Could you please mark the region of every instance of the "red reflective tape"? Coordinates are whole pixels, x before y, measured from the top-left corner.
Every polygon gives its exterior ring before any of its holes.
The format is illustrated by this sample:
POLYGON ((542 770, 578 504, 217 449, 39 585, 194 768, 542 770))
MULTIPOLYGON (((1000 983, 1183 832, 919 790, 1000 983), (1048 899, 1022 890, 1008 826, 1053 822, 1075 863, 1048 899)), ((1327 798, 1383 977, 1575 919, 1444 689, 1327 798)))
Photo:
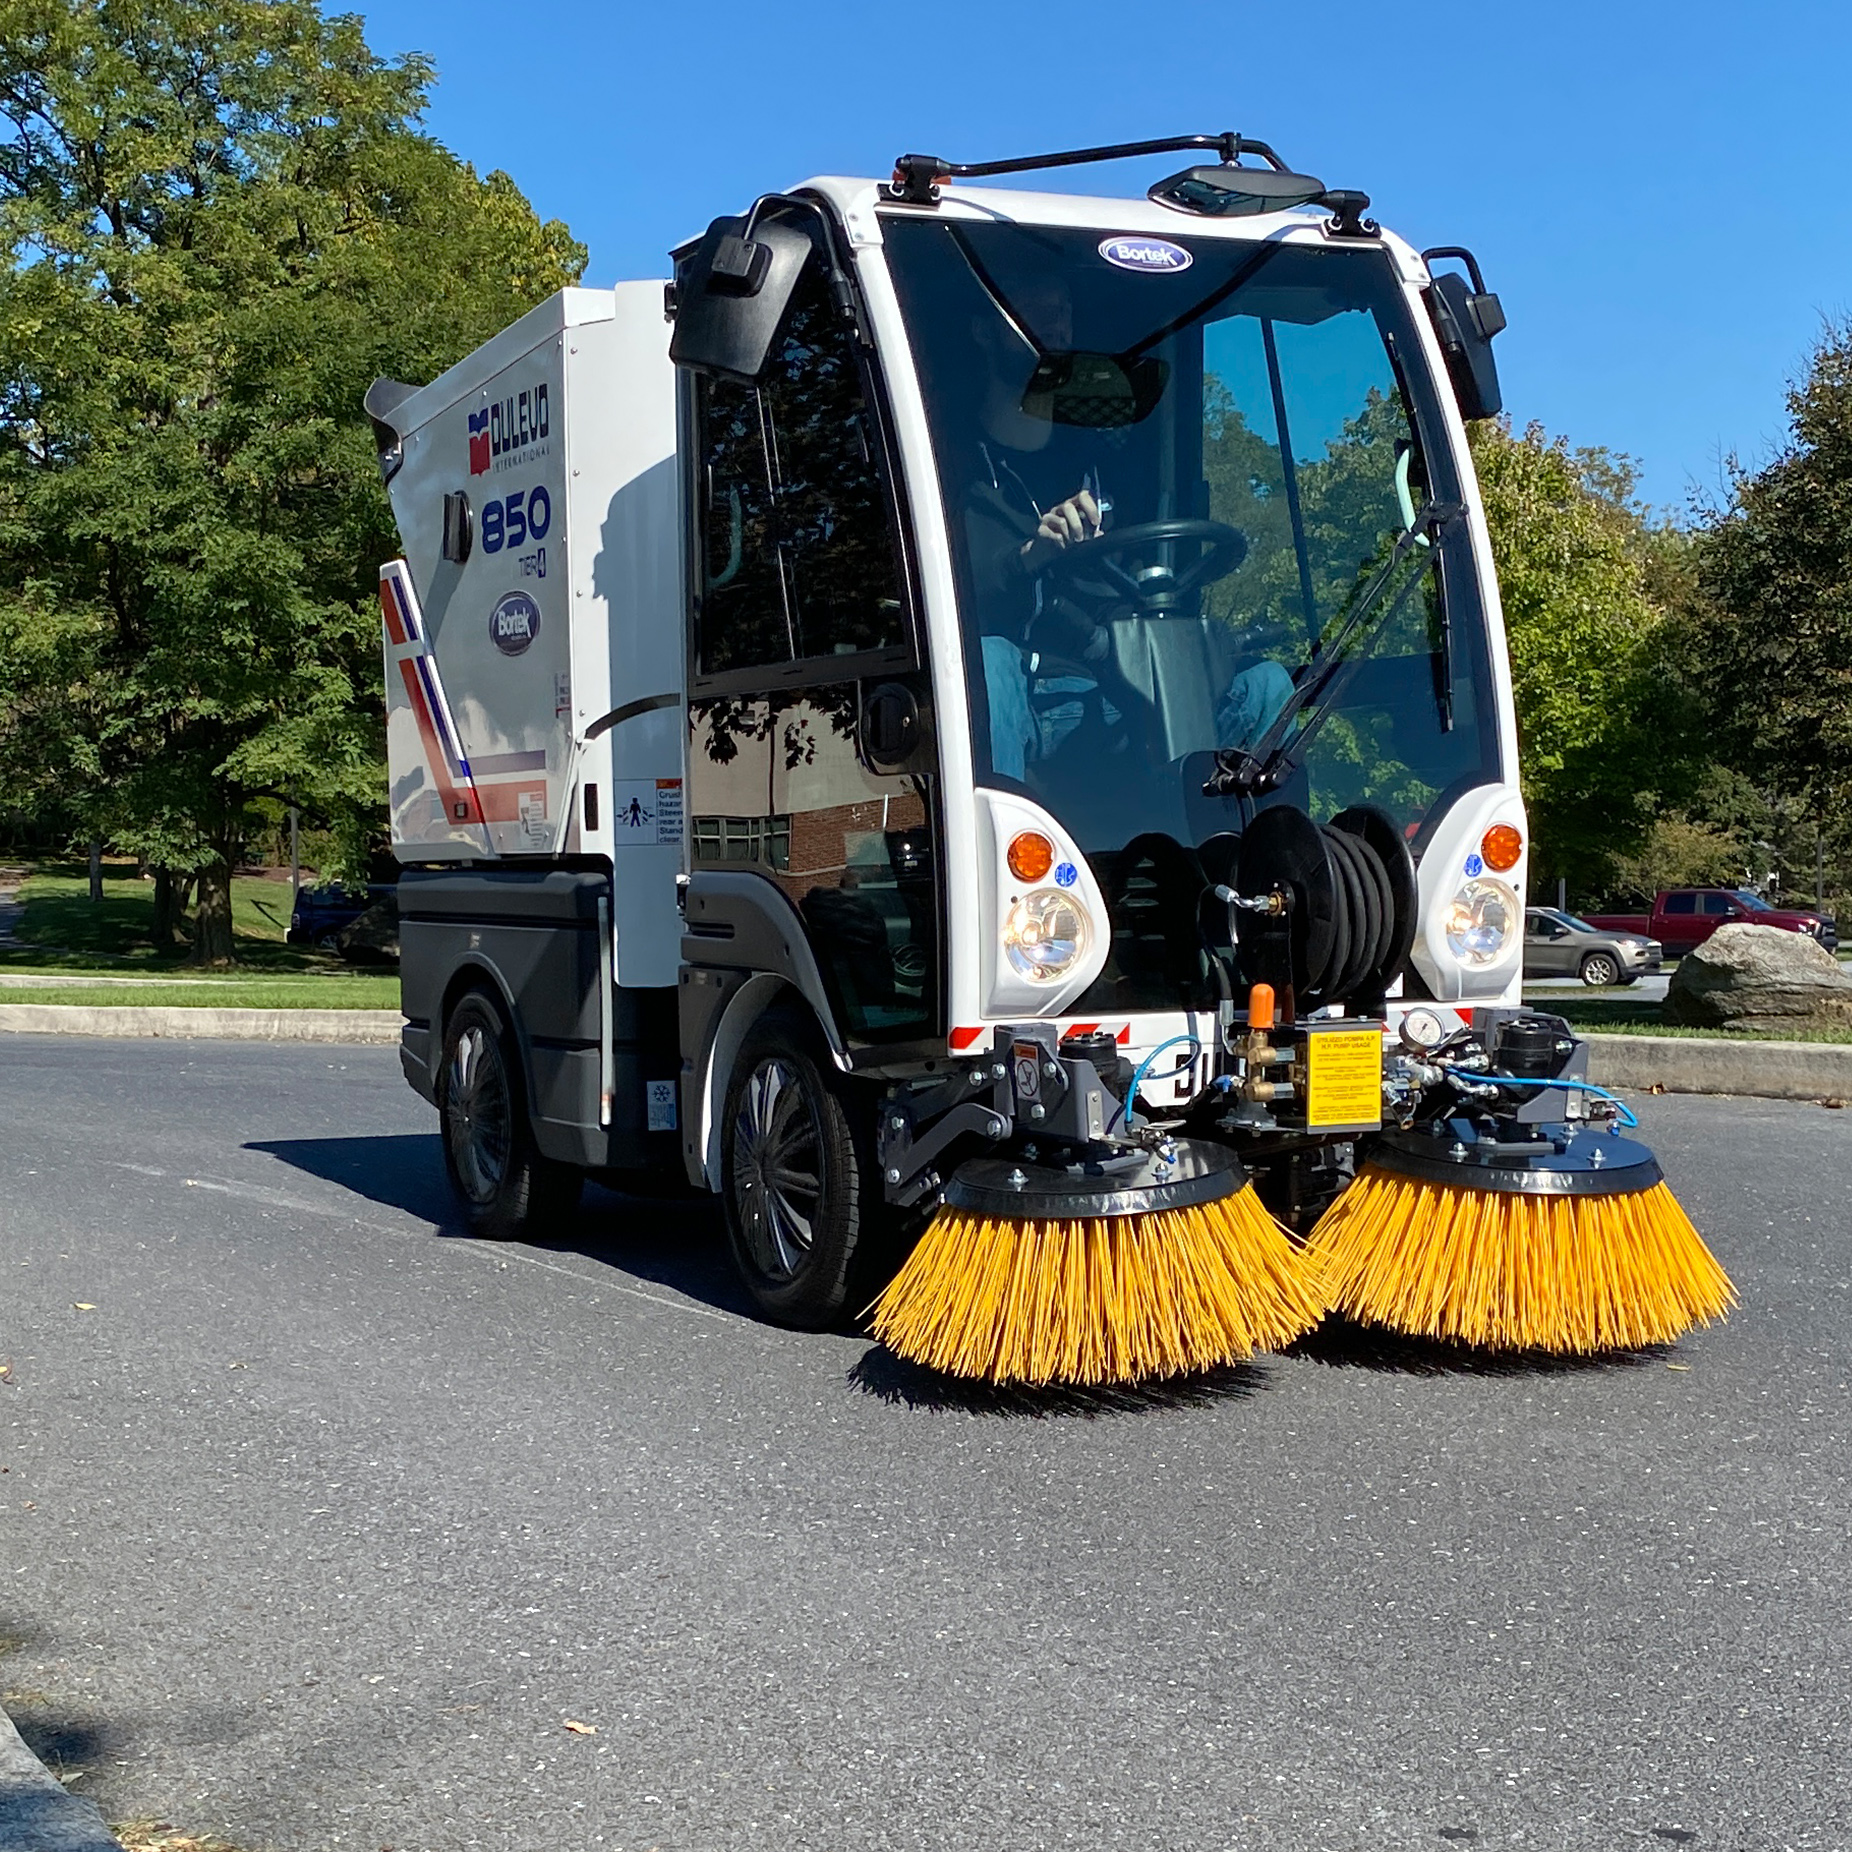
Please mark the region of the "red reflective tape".
POLYGON ((1129 1023, 1120 1028, 1117 1032, 1115 1040, 1118 1044, 1129 1044, 1131 1037, 1131 1031, 1129 1023))
POLYGON ((983 1036, 984 1032, 982 1027, 969 1028, 965 1027, 956 1027, 951 1032, 949 1040, 953 1052, 962 1052, 969 1048, 983 1036))
POLYGON ((407 640, 397 606, 397 601, 387 580, 382 578, 380 585, 380 600, 383 619, 390 641, 396 646, 402 646, 407 640))
POLYGON ((476 792, 468 786, 458 786, 451 781, 435 724, 415 669, 414 658, 401 660, 400 667, 421 742, 448 822, 481 824, 485 821, 476 792))

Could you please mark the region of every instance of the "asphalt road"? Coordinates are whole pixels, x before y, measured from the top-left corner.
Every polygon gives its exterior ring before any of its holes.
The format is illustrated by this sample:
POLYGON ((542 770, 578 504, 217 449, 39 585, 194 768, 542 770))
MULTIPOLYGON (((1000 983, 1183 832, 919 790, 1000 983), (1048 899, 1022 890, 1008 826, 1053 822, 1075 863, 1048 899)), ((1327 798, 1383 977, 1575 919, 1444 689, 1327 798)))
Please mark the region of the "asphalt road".
POLYGON ((1330 1343, 1181 1394, 1101 1406, 937 1398, 854 1339, 783 1334, 744 1317, 707 1211, 598 1200, 555 1249, 489 1248, 449 1226, 431 1118, 398 1078, 393 1051, 6 1038, 0 1050, 0 1567, 0 1690, 23 1730, 115 1818, 147 1813, 276 1852, 889 1849, 1194 1848, 1843 1848, 1852 1842, 1847 1314, 1852 1242, 1852 1115, 1787 1104, 1660 1097, 1643 1103, 1647 1132, 1744 1293, 1741 1313, 1665 1358, 1506 1374, 1330 1343))

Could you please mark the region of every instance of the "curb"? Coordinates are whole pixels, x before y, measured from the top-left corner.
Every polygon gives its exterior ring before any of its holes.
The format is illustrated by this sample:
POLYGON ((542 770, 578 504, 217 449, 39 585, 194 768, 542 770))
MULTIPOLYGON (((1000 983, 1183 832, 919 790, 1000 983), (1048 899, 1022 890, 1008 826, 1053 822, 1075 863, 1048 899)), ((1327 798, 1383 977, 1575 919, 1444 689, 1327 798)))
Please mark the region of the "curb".
POLYGON ((10 1852, 121 1852, 120 1842, 109 1832, 94 1802, 71 1793, 54 1777, 21 1738, 4 1711, 0 1709, 0 1844, 10 1852))
POLYGON ((1668 1092, 1811 1100, 1826 1098, 1852 1099, 1852 1045, 1590 1034, 1590 1080, 1599 1085, 1644 1091, 1656 1086, 1668 1092))
POLYGON ((43 1033, 125 1038, 210 1038, 352 1044, 397 1045, 404 1019, 397 1010, 279 1009, 107 1006, 0 1003, 0 1033, 43 1033))

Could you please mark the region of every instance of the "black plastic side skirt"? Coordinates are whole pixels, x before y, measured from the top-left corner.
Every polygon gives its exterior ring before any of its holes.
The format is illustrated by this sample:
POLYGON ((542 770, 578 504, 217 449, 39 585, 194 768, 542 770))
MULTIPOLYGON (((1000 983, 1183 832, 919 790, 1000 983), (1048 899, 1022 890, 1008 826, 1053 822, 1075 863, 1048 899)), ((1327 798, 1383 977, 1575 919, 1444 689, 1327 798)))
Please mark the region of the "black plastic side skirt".
POLYGON ((607 1058, 600 935, 601 918, 608 931, 610 880, 607 870, 541 865, 462 870, 405 870, 399 882, 402 1006, 408 1020, 401 1039, 401 1064, 413 1089, 434 1101, 445 1014, 463 988, 480 986, 496 996, 511 1019, 521 1058, 535 1140, 544 1156, 592 1170, 681 1170, 674 1109, 679 1062, 676 987, 615 988, 610 999, 608 1124, 602 1097, 607 1058))

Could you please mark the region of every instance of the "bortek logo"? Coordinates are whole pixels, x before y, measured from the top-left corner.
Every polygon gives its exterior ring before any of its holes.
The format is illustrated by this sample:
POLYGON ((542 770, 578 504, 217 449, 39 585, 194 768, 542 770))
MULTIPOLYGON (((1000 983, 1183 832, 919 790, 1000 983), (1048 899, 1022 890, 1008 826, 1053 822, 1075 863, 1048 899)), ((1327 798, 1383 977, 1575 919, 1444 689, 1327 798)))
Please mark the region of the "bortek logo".
POLYGON ((474 476, 540 454, 550 435, 550 388, 543 383, 491 402, 485 409, 468 414, 470 475, 474 476))
POLYGON ((1191 267, 1194 258, 1189 251, 1169 241, 1150 237, 1121 236, 1103 240, 1098 247, 1098 252, 1108 262, 1125 270, 1164 273, 1179 273, 1191 267))
POLYGON ((498 599, 492 610, 490 627, 492 640, 497 648, 506 655, 514 656, 524 653, 537 636, 540 625, 540 610, 534 599, 524 592, 512 591, 498 599))

